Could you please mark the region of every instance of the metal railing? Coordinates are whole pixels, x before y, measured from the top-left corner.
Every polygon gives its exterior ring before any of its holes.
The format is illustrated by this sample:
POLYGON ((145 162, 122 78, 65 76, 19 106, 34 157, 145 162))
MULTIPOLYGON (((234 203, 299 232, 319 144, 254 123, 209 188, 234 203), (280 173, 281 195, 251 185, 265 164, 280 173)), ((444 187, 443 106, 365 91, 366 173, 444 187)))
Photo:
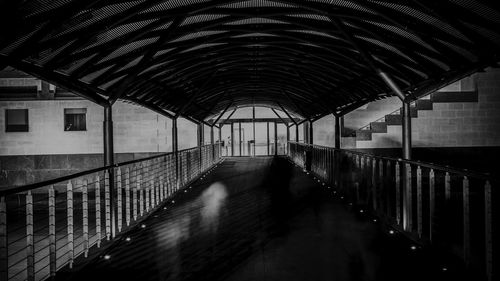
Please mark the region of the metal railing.
POLYGON ((300 143, 290 143, 289 157, 293 162, 312 173, 325 184, 335 186, 341 197, 348 202, 361 208, 367 208, 386 222, 414 240, 424 244, 429 244, 460 257, 467 268, 483 275, 485 280, 493 280, 498 274, 499 262, 493 251, 493 245, 498 242, 494 234, 499 225, 495 213, 500 194, 494 187, 499 185, 500 179, 488 175, 427 163, 373 155, 360 152, 300 143))
POLYGON ((54 276, 58 270, 67 265, 71 268, 76 258, 81 255, 87 256, 91 247, 100 247, 103 240, 113 240, 113 233, 123 232, 135 225, 164 202, 169 199, 220 160, 220 146, 215 144, 178 151, 178 169, 176 173, 176 161, 174 152, 95 169, 47 181, 0 191, 0 280, 43 280, 54 276))

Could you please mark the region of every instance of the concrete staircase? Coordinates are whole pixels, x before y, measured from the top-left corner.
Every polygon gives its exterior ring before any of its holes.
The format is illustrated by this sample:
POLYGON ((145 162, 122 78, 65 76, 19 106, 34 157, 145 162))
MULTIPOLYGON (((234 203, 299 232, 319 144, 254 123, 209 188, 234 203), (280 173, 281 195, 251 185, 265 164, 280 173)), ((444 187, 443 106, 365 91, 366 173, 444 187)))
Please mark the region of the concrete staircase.
MULTIPOLYGON (((370 123, 366 126, 352 132, 348 135, 342 137, 342 146, 345 148, 357 148, 360 141, 361 142, 367 142, 372 141, 373 134, 386 134, 390 130, 396 129, 391 126, 402 126, 402 108, 399 109, 386 115, 382 118, 370 123)), ((410 113, 412 118, 418 118, 419 112, 435 110, 434 105, 438 103, 478 103, 478 90, 473 91, 449 92, 435 92, 428 96, 413 102, 410 108, 410 113)))

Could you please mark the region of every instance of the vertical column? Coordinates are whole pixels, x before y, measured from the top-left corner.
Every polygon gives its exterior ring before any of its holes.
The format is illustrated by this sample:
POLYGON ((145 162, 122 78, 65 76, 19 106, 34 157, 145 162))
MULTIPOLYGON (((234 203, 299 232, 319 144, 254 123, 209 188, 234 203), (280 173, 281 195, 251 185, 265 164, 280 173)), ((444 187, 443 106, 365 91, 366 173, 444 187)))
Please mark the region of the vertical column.
POLYGON ((396 183, 395 184, 395 198, 396 218, 396 222, 399 226, 401 222, 401 206, 400 204, 401 200, 400 191, 401 185, 400 166, 399 161, 397 161, 395 167, 395 179, 396 183))
POLYGON ((404 159, 411 160, 411 145, 412 147, 411 140, 411 115, 410 102, 408 101, 403 101, 403 114, 402 118, 403 118, 402 122, 403 126, 402 125, 403 132, 402 136, 403 148, 403 157, 404 159))
MULTIPOLYGON (((26 249, 27 279, 28 281, 35 280, 35 270, 34 249, 34 238, 33 215, 33 199, 31 191, 29 190, 26 195, 26 249)), ((67 241, 70 241, 69 236, 67 241)), ((69 210, 69 204, 68 207, 69 210)), ((71 268, 71 262, 70 265, 71 268)), ((68 226, 69 228, 69 223, 68 226)), ((71 254, 70 257, 71 259, 71 254)))
POLYGON ((56 255, 56 232, 55 223, 56 225, 55 216, 55 193, 54 186, 50 184, 48 191, 48 196, 49 196, 48 200, 49 222, 49 267, 50 277, 54 278, 57 270, 56 265, 57 260, 56 255))
POLYGON ((125 209, 126 225, 129 226, 130 224, 130 169, 127 167, 125 171, 125 194, 126 192, 125 199, 125 209))
POLYGON ((230 127, 230 132, 231 148, 231 156, 234 156, 234 123, 231 122, 230 127))
POLYGON ((241 124, 243 123, 239 122, 238 130, 239 138, 239 156, 242 156, 242 143, 243 145, 242 136, 242 128, 241 124))
MULTIPOLYGON (((113 106, 109 105, 104 107, 103 135, 104 139, 104 165, 109 166, 114 165, 113 130, 112 111, 112 107, 113 106)), ((108 170, 109 175, 108 180, 109 192, 110 212, 111 237, 115 237, 116 233, 116 212, 114 180, 114 171, 112 168, 108 170)))
POLYGON ((222 140, 222 126, 223 126, 221 123, 218 129, 219 135, 219 147, 218 145, 219 151, 218 150, 219 156, 222 155, 222 151, 221 150, 222 148, 220 144, 221 144, 222 140))
POLYGON ((122 217, 123 209, 122 211, 123 206, 122 201, 122 181, 121 170, 119 167, 117 170, 117 201, 116 199, 117 205, 117 232, 121 232, 122 224, 122 217))
MULTIPOLYGON (((202 160, 204 157, 202 149, 204 142, 204 127, 203 123, 198 123, 198 131, 197 129, 198 137, 198 147, 200 160, 199 163, 199 168, 200 174, 203 169, 203 165, 202 160)), ((189 165, 190 160, 189 153, 188 156, 187 161, 188 161, 187 165, 189 165)))
POLYGON ((432 243, 433 237, 434 222, 435 210, 435 179, 434 170, 430 168, 429 175, 429 239, 432 243))
POLYGON ((309 122, 309 131, 308 133, 309 137, 308 141, 309 139, 309 144, 311 144, 311 146, 314 142, 313 141, 314 137, 313 139, 313 122, 311 119, 309 122))
POLYGON ((295 126, 296 133, 295 131, 295 141, 298 142, 299 142, 299 126, 297 123, 295 126))
POLYGON ((105 211, 105 231, 107 240, 110 240, 112 231, 111 228, 111 206, 110 201, 111 203, 110 195, 109 178, 110 178, 108 170, 105 171, 104 186, 104 191, 105 211))
POLYGON ((463 255, 466 266, 469 266, 470 262, 471 249, 470 240, 470 214, 469 181, 465 175, 462 182, 463 210, 463 255))
POLYGON ((256 153, 256 137, 255 120, 255 106, 253 106, 252 116, 253 130, 253 154, 255 157, 256 153))
POLYGON ((492 190, 490 182, 486 181, 484 188, 484 211, 485 235, 484 239, 485 243, 485 261, 486 265, 485 268, 488 281, 491 281, 493 278, 493 238, 492 231, 493 233, 492 216, 492 190))
POLYGON ((67 242, 68 256, 69 268, 73 268, 74 254, 74 232, 73 225, 74 227, 73 210, 73 188, 72 183, 70 180, 67 185, 67 236, 68 244, 67 242))
POLYGON ((422 222, 422 171, 420 166, 417 166, 417 194, 416 192, 417 198, 417 229, 418 237, 421 238, 422 236, 422 227, 423 229, 422 222))
POLYGON ((269 122, 266 122, 267 128, 267 136, 266 134, 267 140, 267 155, 270 155, 270 141, 269 126, 269 122))
POLYGON ((214 129, 212 125, 210 128, 210 137, 211 149, 212 161, 215 157, 215 151, 214 146, 215 142, 214 137, 214 129))
POLYGON ((341 158, 340 160, 341 154, 340 156, 341 140, 341 134, 340 117, 337 115, 335 115, 335 128, 334 126, 335 133, 334 131, 335 145, 334 143, 335 150, 333 151, 334 155, 334 183, 337 188, 341 187, 340 186, 340 164, 341 158))
POLYGON ((0 199, 0 280, 8 280, 8 254, 7 219, 7 213, 6 202, 5 197, 1 196, 0 199))
POLYGON ((88 258, 89 246, 89 231, 88 226, 89 228, 88 217, 88 183, 86 179, 84 179, 82 185, 82 208, 83 230, 83 240, 84 256, 88 258))
POLYGON ((278 153, 278 137, 277 122, 274 122, 274 148, 275 152, 274 150, 274 155, 277 155, 278 153))
POLYGON ((173 118, 172 121, 172 146, 175 163, 175 188, 176 190, 179 185, 179 178, 180 180, 179 174, 179 170, 178 151, 178 137, 177 122, 177 118, 173 118))
POLYGON ((100 247, 101 243, 101 237, 102 239, 101 232, 101 209, 100 188, 100 177, 98 176, 96 177, 95 190, 95 200, 96 220, 96 229, 97 243, 97 247, 100 247))

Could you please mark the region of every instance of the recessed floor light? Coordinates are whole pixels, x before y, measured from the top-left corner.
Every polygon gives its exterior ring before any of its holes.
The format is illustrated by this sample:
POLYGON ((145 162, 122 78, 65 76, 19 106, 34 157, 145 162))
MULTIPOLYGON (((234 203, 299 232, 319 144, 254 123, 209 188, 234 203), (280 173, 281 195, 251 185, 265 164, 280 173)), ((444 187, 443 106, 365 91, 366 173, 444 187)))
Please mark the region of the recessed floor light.
POLYGON ((128 237, 125 239, 127 242, 131 241, 131 239, 132 238, 128 237))
POLYGON ((413 245, 409 248, 412 250, 416 250, 417 248, 417 247, 413 245))
POLYGON ((147 225, 143 224, 142 223, 141 228, 145 228, 146 226, 147 225))
POLYGON ((112 257, 110 255, 104 255, 104 259, 108 260, 112 257))
POLYGON ((391 234, 391 235, 395 233, 394 230, 389 230, 389 234, 391 234))

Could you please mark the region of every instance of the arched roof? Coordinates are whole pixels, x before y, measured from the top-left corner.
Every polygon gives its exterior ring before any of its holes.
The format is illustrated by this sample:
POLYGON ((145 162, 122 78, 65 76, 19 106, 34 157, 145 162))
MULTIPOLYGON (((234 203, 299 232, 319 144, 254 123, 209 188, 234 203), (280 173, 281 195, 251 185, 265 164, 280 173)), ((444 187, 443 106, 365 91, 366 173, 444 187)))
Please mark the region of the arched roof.
POLYGON ((376 73, 374 67, 388 73, 407 94, 416 97, 497 62, 500 51, 500 8, 496 1, 462 0, 247 0, 243 1, 171 0, 106 1, 92 0, 28 0, 24 1, 8 1, 0 7, 3 12, 1 25, 0 62, 64 87, 101 104, 120 98, 138 103, 157 111, 185 115, 200 121, 215 116, 228 107, 251 105, 265 105, 277 108, 283 107, 292 113, 310 119, 330 113, 342 114, 361 105, 393 94, 376 73), (369 54, 374 63, 368 63, 362 51, 369 54))

